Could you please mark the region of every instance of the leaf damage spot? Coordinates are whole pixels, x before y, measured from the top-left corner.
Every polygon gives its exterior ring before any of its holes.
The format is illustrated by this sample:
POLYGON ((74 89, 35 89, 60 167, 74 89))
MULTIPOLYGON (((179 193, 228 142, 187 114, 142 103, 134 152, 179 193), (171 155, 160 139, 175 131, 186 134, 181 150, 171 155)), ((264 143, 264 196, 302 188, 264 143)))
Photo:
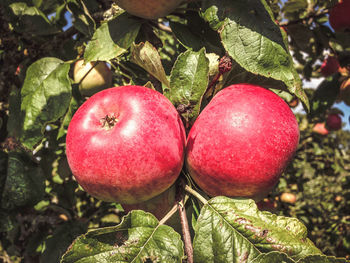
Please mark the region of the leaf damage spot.
POLYGON ((115 238, 116 238, 115 240, 114 247, 119 247, 123 245, 124 245, 124 244, 127 240, 127 236, 124 235, 123 232, 117 232, 115 238))
POLYGON ((238 262, 242 263, 246 263, 248 259, 249 253, 246 251, 239 260, 241 260, 238 262))

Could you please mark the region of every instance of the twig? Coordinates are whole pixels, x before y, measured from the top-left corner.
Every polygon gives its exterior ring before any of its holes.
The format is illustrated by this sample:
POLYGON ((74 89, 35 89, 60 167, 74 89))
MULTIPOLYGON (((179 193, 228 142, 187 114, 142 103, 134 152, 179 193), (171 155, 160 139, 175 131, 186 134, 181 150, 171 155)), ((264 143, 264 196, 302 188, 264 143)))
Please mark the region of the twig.
POLYGON ((187 185, 185 187, 185 191, 191 194, 201 201, 204 204, 206 204, 208 201, 201 195, 196 191, 187 185))
POLYGON ((177 204, 178 206, 178 210, 179 212, 182 229, 183 239, 184 240, 185 252, 187 256, 187 263, 193 263, 193 250, 190 232, 185 208, 183 200, 182 200, 177 204))

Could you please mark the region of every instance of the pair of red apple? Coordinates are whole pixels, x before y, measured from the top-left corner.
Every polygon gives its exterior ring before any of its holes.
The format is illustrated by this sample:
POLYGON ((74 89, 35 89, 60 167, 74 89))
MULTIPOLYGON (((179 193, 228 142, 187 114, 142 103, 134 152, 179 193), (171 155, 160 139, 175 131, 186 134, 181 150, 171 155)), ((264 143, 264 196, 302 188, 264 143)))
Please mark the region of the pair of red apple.
POLYGON ((184 126, 176 109, 166 97, 155 91, 141 86, 125 86, 106 89, 92 96, 79 108, 73 117, 68 129, 66 144, 67 159, 71 169, 79 184, 90 194, 105 201, 113 201, 128 205, 134 205, 154 198, 163 193, 169 201, 174 199, 170 194, 164 192, 174 184, 180 173, 185 158, 189 173, 200 187, 211 196, 219 195, 248 197, 258 199, 267 194, 276 183, 284 169, 295 153, 299 138, 299 131, 296 119, 289 107, 282 99, 272 92, 261 87, 247 84, 241 84, 228 87, 219 92, 204 109, 190 130, 187 141, 184 126))

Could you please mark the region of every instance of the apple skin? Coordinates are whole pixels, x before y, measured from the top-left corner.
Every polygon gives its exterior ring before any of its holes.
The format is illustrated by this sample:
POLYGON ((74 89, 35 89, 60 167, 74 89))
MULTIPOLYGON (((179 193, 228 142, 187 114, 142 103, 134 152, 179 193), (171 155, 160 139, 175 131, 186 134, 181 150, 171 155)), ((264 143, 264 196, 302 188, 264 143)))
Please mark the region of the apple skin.
POLYGON ((337 58, 333 56, 328 56, 324 61, 320 68, 321 74, 325 77, 331 76, 332 75, 336 73, 340 67, 339 63, 337 58))
POLYGON ((326 127, 325 122, 321 123, 316 123, 313 128, 313 130, 312 128, 313 132, 317 133, 321 135, 327 135, 329 134, 329 130, 326 127))
POLYGON ((76 112, 69 125, 66 140, 66 153, 68 162, 73 174, 78 182, 86 192, 99 199, 106 201, 118 202, 124 204, 134 204, 148 200, 163 192, 173 184, 180 173, 183 164, 186 138, 183 124, 177 111, 168 99, 160 93, 145 87, 137 86, 122 86, 104 90, 90 97, 76 112), (106 122, 106 116, 115 117, 116 123, 110 120, 106 122), (112 123, 111 127, 106 123, 112 123))
POLYGON ((329 22, 332 28, 336 31, 342 31, 348 29, 350 29, 350 15, 349 17, 350 10, 350 0, 343 0, 338 3, 330 10, 329 17, 329 22))
POLYGON ((114 0, 118 5, 129 13, 136 16, 147 19, 155 19, 166 16, 178 7, 184 0, 149 0, 145 1, 141 0, 114 0))
POLYGON ((341 129, 342 127, 342 122, 341 117, 337 114, 332 113, 334 114, 328 114, 326 121, 326 128, 331 131, 335 131, 341 129))
POLYGON ((259 200, 267 194, 277 182, 281 174, 293 157, 299 141, 299 132, 297 120, 288 105, 274 93, 259 86, 247 84, 239 84, 227 87, 218 93, 204 109, 193 125, 188 136, 186 154, 186 163, 190 174, 199 187, 210 196, 247 197, 259 200))
POLYGON ((75 63, 74 70, 74 81, 77 83, 81 82, 79 86, 79 90, 81 95, 89 97, 98 92, 104 89, 111 87, 112 83, 112 73, 110 69, 105 62, 90 62, 84 65, 84 60, 79 60, 75 63), (92 69, 91 68, 97 63, 97 65, 92 69), (92 71, 89 72, 90 68, 92 71))

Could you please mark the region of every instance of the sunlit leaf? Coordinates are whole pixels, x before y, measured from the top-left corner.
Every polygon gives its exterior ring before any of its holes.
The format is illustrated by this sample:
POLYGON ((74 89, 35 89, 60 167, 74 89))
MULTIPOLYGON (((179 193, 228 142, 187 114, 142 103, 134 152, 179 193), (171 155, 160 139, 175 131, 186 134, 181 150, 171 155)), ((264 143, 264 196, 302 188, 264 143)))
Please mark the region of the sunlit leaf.
POLYGON ((275 215, 268 212, 260 212, 253 200, 239 199, 232 199, 225 197, 217 197, 210 200, 202 209, 195 228, 194 249, 194 257, 196 262, 240 262, 244 261, 249 262, 255 259, 262 253, 277 251, 285 253, 291 258, 295 260, 299 259, 307 255, 322 254, 307 237, 306 227, 294 218, 289 218, 275 215))
POLYGON ((71 263, 75 262, 79 263, 88 262, 104 263, 111 262, 132 262, 139 263, 148 262, 181 263, 184 256, 183 245, 179 234, 174 231, 171 227, 159 224, 158 220, 151 214, 140 210, 136 210, 129 213, 118 226, 102 228, 91 231, 75 240, 74 242, 62 258, 61 263, 71 263))

